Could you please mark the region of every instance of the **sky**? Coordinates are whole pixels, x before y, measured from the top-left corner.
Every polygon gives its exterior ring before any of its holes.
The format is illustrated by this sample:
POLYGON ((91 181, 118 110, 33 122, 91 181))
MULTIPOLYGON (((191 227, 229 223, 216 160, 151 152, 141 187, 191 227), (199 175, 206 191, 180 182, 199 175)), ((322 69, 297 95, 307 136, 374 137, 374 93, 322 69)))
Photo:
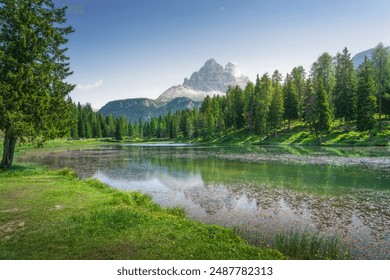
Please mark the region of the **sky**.
POLYGON ((94 109, 99 109, 108 102, 113 100, 143 97, 155 99, 169 87, 183 83, 185 77, 190 77, 193 72, 199 70, 209 58, 213 58, 223 66, 230 62, 236 63, 253 82, 257 74, 272 73, 276 68, 285 75, 294 67, 301 65, 309 72, 311 64, 324 52, 334 55, 345 47, 353 54, 375 47, 380 42, 390 46, 390 1, 386 0, 267 0, 89 0, 53 0, 57 7, 68 6, 67 23, 74 28, 75 32, 68 36, 68 54, 73 75, 67 80, 77 85, 71 96, 75 102, 90 103, 94 109))

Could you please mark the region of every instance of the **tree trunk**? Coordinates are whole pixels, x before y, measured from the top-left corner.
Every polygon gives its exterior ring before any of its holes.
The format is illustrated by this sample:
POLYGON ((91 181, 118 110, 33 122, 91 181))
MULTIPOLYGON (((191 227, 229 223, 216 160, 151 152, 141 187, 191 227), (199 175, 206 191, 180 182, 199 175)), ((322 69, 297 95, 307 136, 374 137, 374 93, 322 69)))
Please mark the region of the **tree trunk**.
POLYGON ((382 131, 382 94, 380 91, 379 98, 379 130, 382 131))
POLYGON ((288 130, 290 133, 291 128, 290 124, 291 122, 290 118, 288 121, 288 130))
POLYGON ((0 168, 7 168, 11 167, 13 160, 16 142, 16 137, 12 136, 6 134, 4 140, 4 144, 2 162, 1 160, 0 168))

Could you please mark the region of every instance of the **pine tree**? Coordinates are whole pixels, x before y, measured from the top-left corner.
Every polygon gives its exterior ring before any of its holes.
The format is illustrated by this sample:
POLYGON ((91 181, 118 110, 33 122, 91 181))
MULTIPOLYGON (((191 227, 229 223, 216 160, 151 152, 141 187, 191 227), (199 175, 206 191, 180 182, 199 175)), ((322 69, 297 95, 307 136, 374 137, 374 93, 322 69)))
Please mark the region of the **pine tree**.
POLYGON ((56 9, 53 0, 3 0, 0 5, 0 124, 0 128, 4 133, 3 157, 0 166, 6 168, 12 165, 16 141, 18 140, 36 142, 40 145, 48 139, 66 135, 72 123, 72 104, 66 98, 74 86, 65 82, 66 78, 71 75, 68 62, 69 58, 65 55, 66 49, 62 46, 68 42, 66 36, 74 30, 70 27, 62 27, 66 21, 65 14, 66 8, 56 9))
POLYGON ((319 136, 317 130, 315 129, 316 117, 316 100, 317 100, 313 84, 311 79, 307 79, 305 89, 304 98, 303 115, 303 119, 309 124, 311 131, 314 131, 316 138, 317 142, 319 142, 319 136))
POLYGON ((115 123, 116 123, 115 126, 115 139, 119 141, 123 140, 124 138, 124 131, 123 127, 122 118, 118 118, 120 119, 117 119, 115 123))
POLYGON ((274 129, 274 134, 276 137, 278 127, 279 127, 283 120, 283 115, 284 111, 283 100, 282 87, 281 85, 282 77, 279 71, 275 70, 272 76, 272 84, 273 90, 270 107, 269 109, 268 122, 268 126, 272 129, 274 129))
POLYGON ((374 68, 374 73, 376 85, 376 90, 378 102, 379 124, 379 128, 382 129, 382 116, 383 106, 382 102, 383 96, 385 92, 386 87, 389 82, 390 78, 390 54, 388 50, 384 46, 381 42, 374 50, 372 57, 373 64, 374 68))
POLYGON ((248 82, 244 90, 244 113, 246 125, 248 126, 251 135, 252 133, 253 135, 255 124, 255 103, 254 90, 255 86, 252 82, 248 82))
POLYGON ((315 109, 316 121, 314 126, 316 131, 320 134, 320 138, 319 142, 322 143, 322 133, 329 130, 330 128, 331 120, 331 116, 328 99, 328 95, 324 86, 323 85, 322 80, 319 80, 317 84, 315 109))
POLYGON ((73 121, 71 129, 70 137, 73 139, 77 139, 79 138, 78 129, 78 111, 77 106, 73 104, 73 121))
POLYGON ((291 77, 287 74, 285 85, 283 89, 284 103, 284 118, 289 121, 288 122, 288 128, 290 131, 291 121, 291 120, 295 120, 299 117, 298 110, 298 97, 297 92, 295 86, 292 81, 291 77))
POLYGON ((375 122, 374 117, 376 106, 375 89, 374 72, 370 61, 365 56, 364 62, 359 66, 358 77, 357 107, 357 129, 360 131, 370 130, 371 131, 374 127, 375 122))
POLYGON ((321 80, 323 86, 328 96, 327 97, 331 110, 333 110, 334 106, 334 97, 330 95, 333 93, 335 82, 335 75, 334 71, 333 58, 330 54, 325 52, 320 56, 318 57, 317 61, 313 63, 311 70, 315 89, 317 89, 317 82, 321 80))
POLYGON ((355 120, 356 116, 356 95, 357 85, 355 69, 354 65, 352 61, 351 56, 346 47, 343 52, 337 54, 336 58, 336 62, 335 75, 336 81, 334 91, 335 118, 344 118, 345 129, 346 127, 346 122, 349 121, 355 120))
POLYGON ((297 91, 298 101, 298 114, 301 115, 302 111, 303 103, 305 88, 306 71, 305 70, 302 66, 297 66, 299 67, 294 67, 291 73, 291 77, 297 91))
POLYGON ((271 95, 273 90, 272 86, 272 82, 270 78, 266 72, 261 78, 257 77, 256 85, 254 94, 255 94, 256 101, 255 122, 256 128, 260 136, 263 137, 267 135, 267 123, 269 111, 269 107, 271 103, 271 95))

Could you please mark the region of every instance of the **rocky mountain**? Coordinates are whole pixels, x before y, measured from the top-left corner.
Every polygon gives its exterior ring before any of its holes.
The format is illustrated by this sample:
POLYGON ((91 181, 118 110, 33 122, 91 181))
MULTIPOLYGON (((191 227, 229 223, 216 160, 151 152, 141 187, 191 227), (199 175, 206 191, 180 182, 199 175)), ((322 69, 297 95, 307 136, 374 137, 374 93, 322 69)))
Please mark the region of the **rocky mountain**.
POLYGON ((200 102, 193 101, 189 98, 185 97, 178 97, 162 105, 156 101, 152 99, 142 98, 119 100, 112 101, 108 103, 99 110, 104 116, 111 114, 116 117, 125 116, 129 121, 138 122, 141 118, 143 122, 144 121, 149 121, 153 117, 159 117, 157 116, 168 114, 169 111, 174 112, 178 110, 192 109, 192 108, 200 106, 200 102))
POLYGON ((158 102, 164 103, 177 97, 187 97, 195 101, 201 101, 208 95, 224 95, 231 84, 233 86, 238 85, 242 88, 244 88, 249 80, 248 77, 244 76, 239 68, 234 64, 229 62, 224 68, 213 59, 209 59, 200 69, 200 70, 193 73, 189 79, 185 78, 182 85, 173 86, 160 95, 157 99, 158 102))
POLYGON ((214 59, 210 59, 201 67, 199 71, 194 72, 189 79, 185 78, 183 84, 171 87, 162 93, 156 100, 141 98, 112 101, 103 106, 99 111, 106 115, 110 113, 114 116, 124 116, 134 122, 139 120, 148 121, 153 117, 157 117, 161 115, 166 114, 171 110, 173 112, 199 106, 201 101, 208 95, 224 95, 228 89, 229 85, 233 86, 237 85, 244 88, 249 80, 234 63, 229 63, 224 67, 217 63, 214 59))
MULTIPOLYGON (((362 63, 363 63, 365 56, 368 56, 366 57, 371 58, 374 50, 374 48, 370 49, 369 49, 356 54, 356 55, 353 56, 352 60, 354 64, 355 68, 359 68, 357 67, 362 63)), ((390 46, 386 48, 390 53, 390 46)))

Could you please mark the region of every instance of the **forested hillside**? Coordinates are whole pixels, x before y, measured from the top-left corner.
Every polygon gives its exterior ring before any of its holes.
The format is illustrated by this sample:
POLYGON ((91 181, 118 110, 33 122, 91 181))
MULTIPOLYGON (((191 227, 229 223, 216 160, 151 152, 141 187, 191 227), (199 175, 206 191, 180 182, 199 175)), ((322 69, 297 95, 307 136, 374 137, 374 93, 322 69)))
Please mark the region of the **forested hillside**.
POLYGON ((284 139, 280 134, 289 135, 294 127, 294 133, 301 133, 301 137, 311 137, 315 143, 321 144, 326 136, 336 132, 357 132, 355 136, 360 137, 358 132, 364 132, 373 140, 378 133, 386 137, 389 126, 385 116, 390 116, 390 57, 388 49, 381 44, 375 48, 372 57, 366 57, 361 65, 356 70, 347 47, 334 57, 327 53, 320 55, 309 71, 300 66, 296 67, 284 77, 278 70, 258 76, 255 82, 248 82, 244 89, 237 86, 229 88, 225 96, 207 96, 199 108, 188 109, 153 118, 148 122, 129 122, 123 117, 115 118, 110 115, 105 117, 100 113, 94 113, 90 106, 74 106, 75 123, 70 134, 71 138, 112 137, 121 140, 127 137, 135 139, 152 139, 193 140, 206 141, 212 139, 224 138, 227 134, 245 136, 257 136, 259 141, 267 143, 284 139))

